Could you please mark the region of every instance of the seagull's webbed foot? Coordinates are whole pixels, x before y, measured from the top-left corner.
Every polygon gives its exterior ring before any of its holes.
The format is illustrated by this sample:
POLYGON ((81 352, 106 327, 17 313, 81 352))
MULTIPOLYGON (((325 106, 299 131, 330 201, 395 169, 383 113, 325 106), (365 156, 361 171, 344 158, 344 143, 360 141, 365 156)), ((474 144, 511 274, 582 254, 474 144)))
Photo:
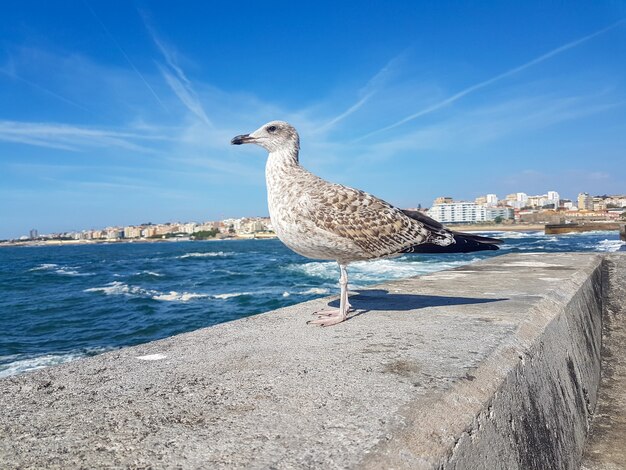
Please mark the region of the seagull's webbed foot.
POLYGON ((342 312, 340 308, 334 309, 326 309, 313 313, 319 317, 317 319, 308 321, 307 324, 318 325, 323 327, 327 326, 331 326, 340 323, 344 321, 346 317, 342 312))
POLYGON ((327 309, 322 309, 314 312, 313 311, 311 315, 321 317, 326 317, 336 315, 341 310, 338 308, 325 308, 327 309))
MULTIPOLYGON (((324 309, 316 311, 311 313, 311 315, 316 316, 327 316, 341 309, 335 308, 326 308, 328 309, 324 309)), ((349 302, 347 305, 347 313, 353 312, 357 310, 356 309, 355 310, 349 302)))

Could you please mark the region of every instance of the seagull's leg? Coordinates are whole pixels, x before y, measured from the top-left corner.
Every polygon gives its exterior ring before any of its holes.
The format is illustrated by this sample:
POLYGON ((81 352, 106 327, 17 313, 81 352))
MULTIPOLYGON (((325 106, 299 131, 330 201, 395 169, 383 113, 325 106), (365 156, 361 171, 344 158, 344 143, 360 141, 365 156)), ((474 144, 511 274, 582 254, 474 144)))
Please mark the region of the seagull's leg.
POLYGON ((314 324, 322 326, 330 326, 342 322, 346 319, 350 305, 348 302, 348 275, 345 265, 339 264, 341 273, 340 280, 341 293, 340 296, 340 307, 337 309, 327 309, 314 313, 320 318, 307 322, 310 324, 314 324))
POLYGON ((340 264, 340 269, 341 275, 340 280, 341 294, 340 305, 340 309, 343 315, 343 320, 345 320, 347 314, 351 307, 351 306, 348 300, 349 295, 348 292, 348 275, 346 266, 340 264))

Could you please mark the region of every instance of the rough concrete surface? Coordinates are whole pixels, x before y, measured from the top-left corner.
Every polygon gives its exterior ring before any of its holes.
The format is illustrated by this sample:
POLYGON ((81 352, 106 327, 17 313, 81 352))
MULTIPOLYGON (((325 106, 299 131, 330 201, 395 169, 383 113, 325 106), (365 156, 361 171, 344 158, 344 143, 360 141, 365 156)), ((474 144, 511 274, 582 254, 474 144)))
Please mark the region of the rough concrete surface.
POLYGON ((327 305, 330 299, 321 299, 158 341, 18 376, 0 380, 0 468, 330 468, 537 469, 578 467, 599 378, 602 256, 591 254, 510 254, 448 271, 380 285, 350 298, 357 311, 348 321, 328 329, 305 325, 312 311, 327 305))
POLYGON ((597 405, 584 454, 582 469, 587 470, 626 470, 626 253, 607 256, 605 263, 605 298, 603 318, 602 373, 597 405))

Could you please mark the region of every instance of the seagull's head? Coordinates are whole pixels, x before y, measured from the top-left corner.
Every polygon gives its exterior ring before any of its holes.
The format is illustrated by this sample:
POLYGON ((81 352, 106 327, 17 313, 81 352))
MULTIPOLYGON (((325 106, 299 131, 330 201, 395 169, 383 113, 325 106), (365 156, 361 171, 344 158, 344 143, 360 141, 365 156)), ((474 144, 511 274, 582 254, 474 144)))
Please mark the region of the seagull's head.
POLYGON ((250 134, 236 136, 231 140, 231 144, 238 145, 249 143, 257 144, 270 152, 278 151, 283 149, 290 150, 299 148, 299 137, 295 128, 286 122, 282 121, 272 121, 265 124, 250 134))

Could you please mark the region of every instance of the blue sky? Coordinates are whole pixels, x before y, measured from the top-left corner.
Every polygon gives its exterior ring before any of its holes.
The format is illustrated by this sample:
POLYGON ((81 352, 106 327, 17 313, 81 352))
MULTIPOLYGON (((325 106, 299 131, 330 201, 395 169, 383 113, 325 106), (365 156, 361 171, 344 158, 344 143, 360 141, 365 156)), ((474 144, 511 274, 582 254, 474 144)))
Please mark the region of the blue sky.
POLYGON ((289 120, 301 133, 301 163, 324 178, 366 190, 404 208, 429 203, 441 194, 467 200, 492 191, 501 196, 511 192, 543 193, 554 188, 567 198, 580 193, 626 193, 626 2, 300 2, 288 1, 256 2, 77 1, 49 2, 26 0, 4 3, 0 20, 0 238, 21 236, 34 227, 42 233, 148 222, 187 221, 267 214, 264 181, 265 151, 256 147, 235 147, 228 144, 232 136, 252 131, 271 119, 289 120))

